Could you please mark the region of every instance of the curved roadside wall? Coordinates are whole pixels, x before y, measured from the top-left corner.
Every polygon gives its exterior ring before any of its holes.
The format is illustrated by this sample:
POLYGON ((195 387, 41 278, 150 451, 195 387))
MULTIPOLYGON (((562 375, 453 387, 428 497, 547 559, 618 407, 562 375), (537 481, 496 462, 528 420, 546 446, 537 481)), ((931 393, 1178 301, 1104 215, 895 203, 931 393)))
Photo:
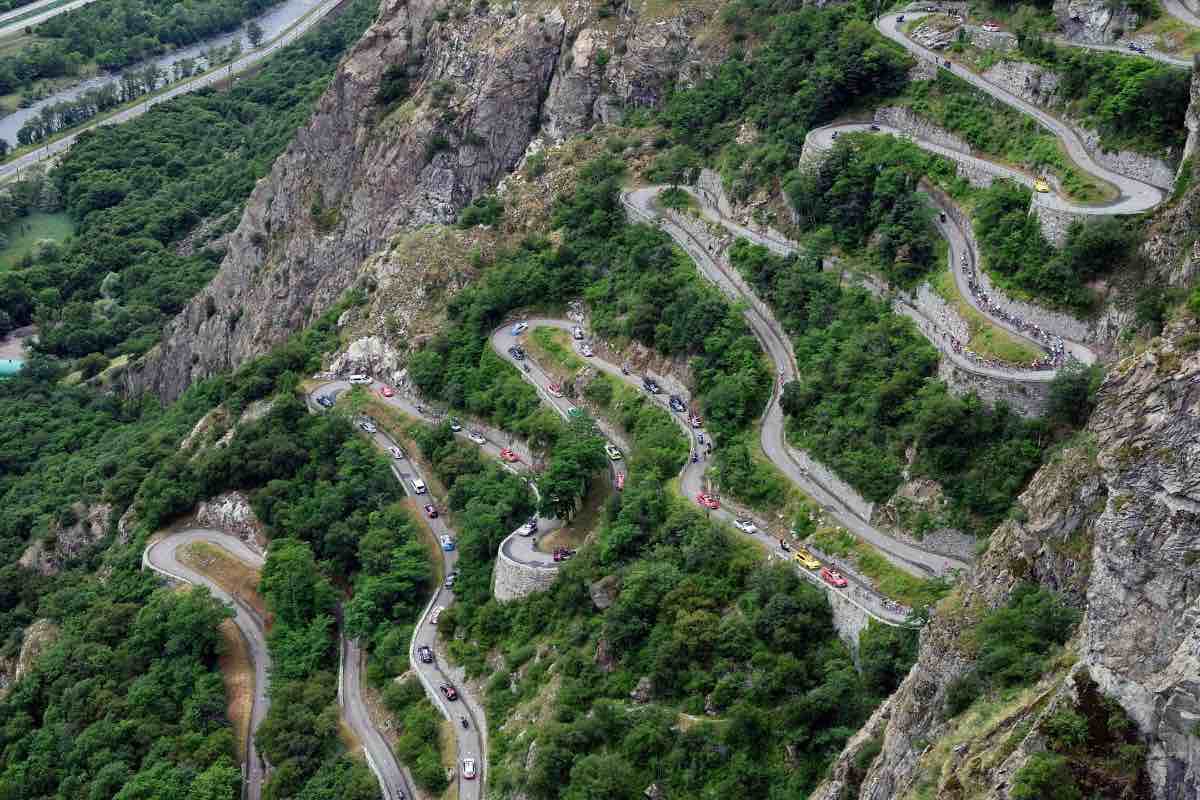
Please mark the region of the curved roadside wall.
MULTIPOLYGON (((995 286, 984 269, 976 269, 977 278, 984 291, 994 304, 1014 317, 1032 322, 1047 331, 1064 339, 1087 343, 1098 343, 1100 339, 1095 327, 1067 314, 1054 311, 1029 303, 1011 299, 995 286)), ((973 251, 979 254, 980 250, 971 221, 953 199, 938 187, 924 180, 920 186, 931 195, 937 205, 951 217, 962 231, 973 251)))
POLYGON ((533 593, 547 590, 554 582, 558 574, 556 569, 523 564, 514 560, 506 554, 502 543, 494 566, 493 579, 493 595, 498 602, 505 602, 527 596, 533 593))

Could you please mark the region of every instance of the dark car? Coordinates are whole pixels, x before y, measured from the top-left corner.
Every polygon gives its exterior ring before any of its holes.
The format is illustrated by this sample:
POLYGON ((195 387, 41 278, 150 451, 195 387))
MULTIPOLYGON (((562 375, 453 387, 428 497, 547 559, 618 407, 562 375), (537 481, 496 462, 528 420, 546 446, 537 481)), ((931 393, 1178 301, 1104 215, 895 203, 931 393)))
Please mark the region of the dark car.
POLYGON ((523 360, 525 357, 525 352, 522 347, 514 346, 508 349, 508 353, 516 360, 523 360))
POLYGON ((870 131, 874 132, 878 132, 881 130, 879 125, 877 124, 872 123, 869 127, 870 131))
POLYGON ((434 656, 432 649, 426 645, 421 645, 418 649, 418 654, 422 663, 428 664, 433 662, 434 656))
POLYGON ((445 698, 449 701, 457 700, 458 696, 456 688, 450 684, 442 684, 439 688, 445 698))
POLYGON ((331 408, 334 404, 334 400, 330 396, 326 395, 322 395, 317 398, 317 403, 325 408, 331 408))
POLYGON ((668 402, 670 407, 673 411, 681 413, 685 411, 687 407, 683 400, 677 395, 671 395, 668 402))
POLYGON ((655 394, 659 393, 661 390, 656 381, 646 376, 642 381, 644 389, 650 393, 655 394))

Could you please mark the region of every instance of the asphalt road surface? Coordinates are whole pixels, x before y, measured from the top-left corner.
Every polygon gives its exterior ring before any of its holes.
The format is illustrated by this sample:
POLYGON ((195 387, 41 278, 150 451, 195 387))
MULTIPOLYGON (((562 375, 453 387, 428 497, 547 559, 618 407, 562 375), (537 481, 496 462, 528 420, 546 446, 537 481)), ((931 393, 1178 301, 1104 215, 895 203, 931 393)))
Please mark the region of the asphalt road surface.
MULTIPOLYGON (((1116 186, 1121 195, 1115 202, 1100 206, 1078 206, 1054 195, 1039 197, 1038 202, 1077 213, 1112 214, 1131 214, 1149 210, 1160 204, 1166 196, 1162 189, 1114 171, 1096 162, 1074 129, 1053 115, 1018 97, 1002 87, 957 63, 951 61, 951 67, 940 66, 1005 104, 1028 115, 1059 138, 1070 156, 1080 168, 1116 186)), ((914 42, 902 31, 898 21, 899 13, 890 13, 877 18, 875 26, 884 36, 899 44, 915 56, 942 65, 947 57, 914 42)), ((908 12, 905 19, 919 19, 926 14, 908 12)))
POLYGON ((790 342, 768 307, 759 300, 734 271, 726 269, 720 260, 695 241, 687 231, 657 213, 652 202, 663 187, 647 187, 625 192, 621 200, 632 217, 657 225, 691 256, 704 276, 731 298, 746 301, 745 318, 777 369, 777 382, 763 419, 761 441, 765 454, 787 477, 821 505, 824 510, 846 528, 875 547, 896 566, 918 577, 947 574, 967 568, 969 564, 961 559, 934 552, 896 539, 878 530, 861 517, 830 488, 802 466, 785 440, 783 413, 779 403, 779 396, 783 385, 797 377, 798 373, 790 342))
POLYGON ((255 611, 229 594, 211 579, 180 562, 178 552, 180 548, 193 543, 202 542, 218 546, 252 567, 261 570, 264 559, 235 536, 211 529, 190 529, 170 534, 147 547, 143 554, 143 566, 178 581, 207 587, 213 595, 235 610, 234 620, 246 643, 255 669, 255 681, 244 775, 247 800, 260 800, 266 766, 257 751, 254 736, 269 707, 268 690, 268 678, 271 662, 264 634, 264 621, 255 611))
MULTIPOLYGON (((410 647, 410 663, 434 705, 451 723, 456 736, 458 795, 462 800, 477 800, 482 796, 486 770, 486 718, 483 707, 467 686, 463 670, 450 664, 430 619, 435 609, 449 607, 456 600, 453 590, 442 585, 437 587, 416 625, 410 647), (461 777, 463 759, 475 759, 478 776, 470 780, 461 777), (416 651, 420 645, 429 645, 436 655, 433 664, 423 664, 416 651), (457 701, 447 701, 439 688, 444 684, 454 685, 458 693, 457 701), (466 717, 466 729, 460 722, 466 717)), ((411 798, 410 781, 359 702, 357 707, 348 677, 346 681, 347 716, 371 758, 372 765, 385 791, 385 800, 396 800, 396 788, 404 787, 411 798)), ((412 482, 414 478, 430 483, 404 450, 401 459, 392 458, 392 472, 407 493, 423 506, 428 502, 444 512, 444 504, 429 494, 415 495, 412 482)), ((413 416, 434 423, 437 416, 423 406, 397 393, 391 399, 379 394, 380 400, 413 416)), ((323 395, 334 397, 351 386, 346 381, 330 381, 315 389, 309 396, 310 409, 321 410, 315 399, 323 395)), ((447 525, 445 514, 440 513, 437 518, 425 518, 437 538, 448 535, 457 540, 457 533, 447 525)), ((400 445, 382 431, 365 435, 384 452, 400 445)), ((491 437, 483 449, 498 458, 501 447, 508 446, 496 431, 487 430, 491 437)), ((352 662, 361 665, 362 659, 356 643, 349 642, 344 663, 347 674, 352 662)), ((459 552, 441 550, 445 575, 449 575, 456 567, 459 552)), ((378 393, 384 384, 374 382, 365 389, 378 393)), ((461 431, 462 437, 475 428, 461 431)), ((547 529, 554 521, 547 521, 547 529)))
MULTIPOLYGON (((687 421, 688 414, 670 410, 668 399, 670 393, 679 394, 690 407, 690 399, 684 390, 677 388, 657 394, 646 393, 648 398, 665 409, 680 427, 689 441, 691 453, 697 454, 693 462, 690 453, 679 476, 681 491, 690 502, 696 502, 697 495, 706 489, 704 475, 708 460, 704 455, 712 441, 701 429, 693 428, 687 421)), ((849 574, 845 576, 851 585, 841 590, 822 581, 817 574, 789 560, 793 567, 811 582, 832 593, 838 593, 881 622, 892 625, 904 624, 908 612, 891 604, 868 584, 849 574)), ((544 401, 563 414, 573 405, 569 399, 555 397, 547 388, 554 379, 528 356, 523 360, 514 359, 508 350, 526 334, 514 335, 509 324, 492 333, 491 342, 494 350, 515 365, 538 390, 544 401)), ((652 377, 665 387, 669 387, 672 381, 666 376, 626 373, 619 367, 597 356, 586 357, 577 343, 580 356, 592 367, 643 391, 642 377, 652 377)), ((740 532, 757 541, 771 553, 787 560, 791 555, 780 550, 778 539, 759 528, 751 532, 740 532)), ((530 330, 540 327, 551 327, 570 332, 577 323, 565 320, 544 318, 530 318, 525 321, 530 330)), ((714 510, 706 509, 707 515, 732 526, 738 518, 734 511, 724 506, 714 510)), ((620 442, 619 434, 598 421, 598 425, 610 440, 620 442)))

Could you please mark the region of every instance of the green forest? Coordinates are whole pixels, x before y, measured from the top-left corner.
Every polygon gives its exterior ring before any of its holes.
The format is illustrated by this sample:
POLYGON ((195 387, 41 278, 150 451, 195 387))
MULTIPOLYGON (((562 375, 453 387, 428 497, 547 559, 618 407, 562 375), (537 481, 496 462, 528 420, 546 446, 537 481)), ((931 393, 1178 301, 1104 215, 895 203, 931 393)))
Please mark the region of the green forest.
POLYGON ((59 358, 79 358, 95 353, 100 360, 142 353, 158 341, 163 324, 209 281, 223 254, 202 246, 184 255, 174 245, 204 220, 213 224, 205 242, 236 225, 241 205, 308 115, 343 51, 356 39, 375 13, 371 0, 355 0, 344 13, 307 34, 227 92, 206 90, 174 99, 123 125, 102 127, 82 135, 65 160, 50 175, 64 208, 76 224, 76 236, 62 247, 46 248, 0 274, 0 304, 14 326, 37 322, 41 328, 40 349, 59 358))

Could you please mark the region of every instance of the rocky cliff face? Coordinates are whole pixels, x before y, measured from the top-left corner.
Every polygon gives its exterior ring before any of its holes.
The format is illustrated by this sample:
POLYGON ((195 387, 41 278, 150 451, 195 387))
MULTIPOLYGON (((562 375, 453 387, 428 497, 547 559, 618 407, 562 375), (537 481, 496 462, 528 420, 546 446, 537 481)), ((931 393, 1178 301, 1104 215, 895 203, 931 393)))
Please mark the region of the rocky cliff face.
POLYGON ((1099 407, 1079 442, 1043 466, 1020 499, 1022 513, 995 531, 989 548, 965 583, 943 602, 923 632, 919 660, 902 685, 849 744, 816 797, 829 800, 848 797, 883 800, 913 796, 1006 798, 1013 774, 1030 754, 1046 748, 1038 724, 1057 708, 1093 690, 1116 700, 1136 726, 1136 739, 1147 747, 1145 795, 1162 800, 1200 797, 1200 742, 1196 735, 1200 711, 1200 457, 1200 356, 1194 340, 1195 320, 1177 323, 1153 349, 1119 362, 1103 385, 1099 407), (1068 654, 1043 681, 989 716, 970 712, 956 719, 945 718, 946 687, 974 666, 971 629, 986 610, 1001 605, 1019 581, 1033 581, 1061 593, 1085 615, 1068 654))
POLYGON ((1053 12, 1064 35, 1068 40, 1091 44, 1105 44, 1113 42, 1124 34, 1135 31, 1140 26, 1140 17, 1127 4, 1105 0, 1054 0, 1053 12))
POLYGON ((60 628, 45 618, 33 621, 22 633, 21 646, 18 654, 13 658, 0 658, 0 700, 8 693, 13 685, 29 672, 38 657, 55 644, 60 634, 60 628))
POLYGON ((708 62, 696 41, 695 29, 709 19, 708 13, 691 10, 656 18, 640 18, 625 9, 622 16, 598 20, 592 3, 544 5, 514 13, 501 4, 449 5, 431 0, 384 0, 377 20, 340 66, 315 112, 252 195, 216 277, 166 329, 162 344, 125 372, 125 387, 132 392, 151 391, 170 401, 194 380, 228 369, 262 353, 314 319, 357 279, 361 263, 396 234, 428 224, 452 222, 461 208, 494 185, 519 162, 536 136, 560 139, 635 107, 659 104, 674 82, 691 80, 708 62), (381 108, 375 99, 386 72, 393 77, 404 68, 411 96, 394 108, 381 108))
POLYGON ((112 510, 112 506, 102 503, 87 507, 82 503, 76 503, 70 508, 74 521, 69 524, 53 523, 47 536, 38 539, 30 544, 23 553, 18 562, 21 567, 37 571, 43 575, 55 575, 70 561, 83 555, 107 534, 112 510))

